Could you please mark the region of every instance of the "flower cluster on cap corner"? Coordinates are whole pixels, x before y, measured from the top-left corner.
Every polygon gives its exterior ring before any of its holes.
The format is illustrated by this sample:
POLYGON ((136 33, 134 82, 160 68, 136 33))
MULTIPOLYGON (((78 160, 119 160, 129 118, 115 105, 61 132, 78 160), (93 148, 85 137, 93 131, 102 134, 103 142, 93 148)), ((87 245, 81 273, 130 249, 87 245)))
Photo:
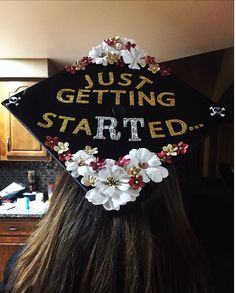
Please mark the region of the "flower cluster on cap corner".
POLYGON ((157 154, 160 159, 163 163, 172 163, 172 158, 177 156, 178 155, 182 155, 186 154, 187 151, 189 147, 189 145, 181 141, 177 144, 168 144, 167 146, 163 146, 162 151, 158 153, 157 154))
POLYGON ((109 64, 116 65, 120 67, 124 67, 125 63, 130 69, 134 69, 138 70, 142 67, 147 67, 148 70, 154 74, 160 72, 161 76, 167 76, 171 75, 171 68, 160 66, 155 59, 155 57, 148 56, 146 52, 137 45, 134 40, 120 37, 114 37, 105 39, 102 43, 92 48, 88 55, 77 61, 71 65, 65 65, 66 71, 67 71, 73 74, 80 70, 84 70, 88 64, 92 63, 99 64, 106 66, 109 64))
POLYGON ((168 170, 161 163, 171 163, 171 157, 186 153, 188 148, 187 144, 181 142, 176 145, 169 144, 163 148, 161 152, 156 154, 145 148, 133 149, 126 155, 117 160, 111 159, 104 159, 94 156, 98 153, 98 149, 86 146, 84 150, 78 150, 75 154, 71 154, 68 142, 60 142, 57 137, 46 136, 45 146, 56 152, 59 160, 65 163, 65 167, 70 173, 72 177, 76 178, 81 177, 81 182, 84 186, 92 188, 85 195, 88 201, 95 205, 102 205, 107 210, 119 210, 121 206, 136 200, 145 184, 151 181, 158 183, 168 176, 168 170))

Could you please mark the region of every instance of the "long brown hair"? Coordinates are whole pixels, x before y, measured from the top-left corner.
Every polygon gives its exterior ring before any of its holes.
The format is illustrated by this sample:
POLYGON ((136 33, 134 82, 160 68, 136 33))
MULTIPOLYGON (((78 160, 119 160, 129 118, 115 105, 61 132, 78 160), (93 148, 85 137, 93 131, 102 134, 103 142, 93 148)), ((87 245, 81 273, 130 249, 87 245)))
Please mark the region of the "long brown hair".
POLYGON ((127 204, 118 212, 108 212, 99 206, 93 206, 84 198, 84 194, 70 176, 64 172, 59 175, 51 206, 48 212, 40 223, 39 227, 29 240, 16 265, 9 282, 7 292, 18 293, 70 293, 74 292, 89 293, 210 293, 210 279, 204 254, 194 234, 185 214, 175 170, 170 170, 170 175, 160 184, 156 184, 153 191, 148 190, 134 203, 127 204))

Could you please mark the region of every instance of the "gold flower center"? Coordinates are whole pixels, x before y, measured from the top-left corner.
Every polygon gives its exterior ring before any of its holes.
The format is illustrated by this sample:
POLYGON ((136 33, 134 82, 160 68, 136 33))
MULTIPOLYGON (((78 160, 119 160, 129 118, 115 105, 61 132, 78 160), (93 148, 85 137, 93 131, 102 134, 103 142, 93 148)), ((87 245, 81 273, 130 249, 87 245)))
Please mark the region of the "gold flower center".
POLYGON ((128 174, 135 177, 136 175, 137 177, 138 173, 142 170, 138 167, 133 167, 135 166, 131 167, 128 171, 128 174))
POLYGON ((85 161, 83 160, 79 160, 81 161, 77 161, 79 162, 77 163, 79 167, 80 167, 85 165, 85 161))
POLYGON ((142 169, 147 169, 149 166, 150 165, 146 162, 141 163, 141 162, 137 165, 142 169))
POLYGON ((106 178, 105 184, 110 186, 117 185, 118 184, 118 180, 111 176, 110 176, 106 178))
POLYGON ((99 53, 98 56, 98 57, 102 58, 106 56, 106 54, 102 52, 103 53, 99 53))

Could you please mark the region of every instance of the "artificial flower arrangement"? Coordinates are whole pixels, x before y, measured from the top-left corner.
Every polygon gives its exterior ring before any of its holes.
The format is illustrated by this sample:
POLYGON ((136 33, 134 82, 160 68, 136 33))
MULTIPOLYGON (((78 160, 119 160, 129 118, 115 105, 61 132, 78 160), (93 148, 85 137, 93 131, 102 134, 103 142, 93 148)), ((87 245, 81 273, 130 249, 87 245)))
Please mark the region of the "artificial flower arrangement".
POLYGON ((130 69, 134 69, 138 70, 142 67, 147 67, 148 70, 154 74, 160 72, 161 76, 166 76, 171 75, 171 68, 164 67, 159 65, 154 57, 148 56, 146 52, 138 46, 134 40, 121 37, 106 38, 102 43, 97 46, 92 48, 88 55, 77 61, 71 65, 65 65, 66 70, 72 74, 74 74, 80 70, 85 70, 86 66, 91 63, 100 64, 106 66, 109 64, 114 64, 120 67, 124 67, 126 64, 130 69))
POLYGON ((64 161, 67 171, 69 171, 72 177, 76 178, 81 177, 81 182, 84 186, 92 188, 85 195, 86 199, 95 205, 102 205, 107 210, 119 210, 121 206, 136 200, 145 184, 151 181, 158 183, 168 176, 168 170, 162 166, 162 162, 167 163, 171 163, 171 157, 186 153, 188 148, 187 144, 181 142, 176 145, 169 144, 163 148, 161 152, 157 154, 145 148, 133 149, 126 155, 117 160, 111 159, 103 159, 94 156, 98 153, 98 149, 86 146, 84 150, 78 150, 75 154, 71 154, 68 142, 59 142, 57 137, 46 136, 45 145, 56 152, 60 161, 64 161))

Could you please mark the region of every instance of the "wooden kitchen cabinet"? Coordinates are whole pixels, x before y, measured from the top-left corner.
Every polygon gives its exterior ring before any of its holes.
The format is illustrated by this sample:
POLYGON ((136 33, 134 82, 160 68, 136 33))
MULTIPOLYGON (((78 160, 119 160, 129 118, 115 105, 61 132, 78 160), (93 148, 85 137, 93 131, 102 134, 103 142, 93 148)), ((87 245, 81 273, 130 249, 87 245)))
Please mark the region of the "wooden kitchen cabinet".
MULTIPOLYGON (((9 112, 4 106, 0 105, 0 160, 47 160, 48 158, 46 150, 21 124, 13 115, 9 113, 9 112)), ((0 81, 0 103, 5 99, 31 86, 37 82, 35 81, 0 81)))
POLYGON ((0 282, 2 282, 5 265, 10 257, 18 248, 23 246, 28 238, 35 230, 41 218, 0 218, 0 282))

